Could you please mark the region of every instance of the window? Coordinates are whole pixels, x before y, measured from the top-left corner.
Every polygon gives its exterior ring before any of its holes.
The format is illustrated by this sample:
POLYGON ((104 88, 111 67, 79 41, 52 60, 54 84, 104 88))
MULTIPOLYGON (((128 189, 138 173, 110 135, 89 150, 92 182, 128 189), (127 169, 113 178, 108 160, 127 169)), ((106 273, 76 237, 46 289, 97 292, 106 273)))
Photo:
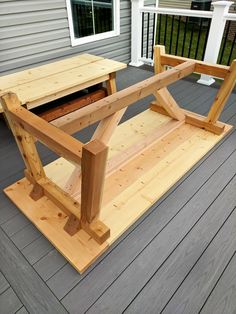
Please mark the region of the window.
POLYGON ((67 4, 69 23, 72 46, 86 43, 119 35, 119 0, 67 0, 67 4))

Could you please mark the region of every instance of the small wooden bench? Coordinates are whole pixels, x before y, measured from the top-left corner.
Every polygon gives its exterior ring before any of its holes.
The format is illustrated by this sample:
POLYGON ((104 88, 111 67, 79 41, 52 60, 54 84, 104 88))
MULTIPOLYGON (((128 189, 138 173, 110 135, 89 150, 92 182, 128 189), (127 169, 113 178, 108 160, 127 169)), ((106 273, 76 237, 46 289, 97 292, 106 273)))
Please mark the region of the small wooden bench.
MULTIPOLYGON (((82 54, 77 56, 58 61, 37 67, 12 74, 0 77, 0 91, 2 95, 8 92, 13 92, 17 95, 22 105, 28 109, 32 109, 60 98, 101 83, 106 82, 107 92, 109 94, 116 92, 115 75, 117 71, 126 68, 126 64, 101 57, 88 54, 82 54)), ((62 115, 77 109, 94 101, 96 101, 107 95, 102 90, 92 93, 92 97, 83 97, 80 102, 69 103, 64 106, 55 113, 50 112, 53 117, 56 118, 62 115)), ((53 120, 47 114, 45 117, 48 121, 53 120)), ((0 113, 4 112, 0 104, 0 113)))

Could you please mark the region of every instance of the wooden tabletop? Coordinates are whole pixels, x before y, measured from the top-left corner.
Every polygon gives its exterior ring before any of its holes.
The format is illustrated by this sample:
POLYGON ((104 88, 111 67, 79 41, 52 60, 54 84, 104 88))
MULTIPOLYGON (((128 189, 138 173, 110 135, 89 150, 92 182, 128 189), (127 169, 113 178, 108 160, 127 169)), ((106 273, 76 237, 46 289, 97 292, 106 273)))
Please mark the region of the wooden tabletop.
MULTIPOLYGON (((72 93, 105 81, 109 79, 109 74, 117 71, 126 68, 126 64, 97 56, 86 54, 82 54, 80 55, 37 67, 12 74, 0 77, 0 90, 1 94, 10 91, 16 93, 22 104, 23 105, 30 109, 72 93)), ((2 108, 0 104, 0 112, 2 112, 2 108)))

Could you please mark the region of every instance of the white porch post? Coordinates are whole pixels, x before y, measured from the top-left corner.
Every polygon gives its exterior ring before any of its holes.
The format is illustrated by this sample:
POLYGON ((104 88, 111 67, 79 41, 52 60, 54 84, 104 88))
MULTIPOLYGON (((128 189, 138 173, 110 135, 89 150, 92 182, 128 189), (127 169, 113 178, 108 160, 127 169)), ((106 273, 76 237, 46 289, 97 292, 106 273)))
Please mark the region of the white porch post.
POLYGON ((144 1, 142 0, 131 0, 131 51, 131 60, 130 64, 131 66, 135 66, 137 67, 143 65, 143 62, 140 61, 141 57, 142 41, 142 13, 140 12, 140 8, 144 6, 144 1))
MULTIPOLYGON (((204 60, 206 62, 213 63, 217 63, 217 61, 219 53, 224 32, 226 21, 224 17, 224 15, 228 13, 229 8, 233 2, 229 1, 218 1, 211 4, 215 7, 214 8, 213 15, 207 43, 204 60)), ((213 78, 207 75, 202 74, 199 80, 198 79, 198 83, 206 85, 210 85, 214 83, 215 81, 213 78)))

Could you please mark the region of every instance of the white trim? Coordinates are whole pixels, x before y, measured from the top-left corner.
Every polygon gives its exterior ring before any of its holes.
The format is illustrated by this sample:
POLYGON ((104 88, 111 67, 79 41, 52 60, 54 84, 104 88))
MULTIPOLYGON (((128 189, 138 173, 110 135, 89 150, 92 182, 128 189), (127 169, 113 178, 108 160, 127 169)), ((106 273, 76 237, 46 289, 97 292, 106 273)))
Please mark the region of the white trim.
POLYGON ((142 43, 141 45, 142 27, 142 15, 140 11, 140 6, 141 8, 144 4, 144 0, 131 0, 131 60, 130 65, 138 67, 144 64, 140 61, 141 55, 142 43))
POLYGON ((114 9, 113 16, 114 20, 113 22, 114 26, 114 30, 94 35, 92 35, 80 38, 76 38, 74 32, 73 21, 71 5, 71 1, 70 0, 66 0, 67 12, 68 17, 69 29, 71 41, 71 45, 73 46, 82 45, 88 43, 113 37, 121 35, 120 34, 120 0, 114 0, 114 9))
POLYGON ((213 14, 213 12, 211 11, 191 10, 187 9, 164 8, 143 6, 144 7, 140 7, 140 12, 158 13, 164 15, 173 15, 182 16, 197 17, 208 18, 212 18, 213 14))
POLYGON ((224 17, 226 20, 236 21, 236 14, 234 13, 227 13, 229 14, 225 14, 224 17))

